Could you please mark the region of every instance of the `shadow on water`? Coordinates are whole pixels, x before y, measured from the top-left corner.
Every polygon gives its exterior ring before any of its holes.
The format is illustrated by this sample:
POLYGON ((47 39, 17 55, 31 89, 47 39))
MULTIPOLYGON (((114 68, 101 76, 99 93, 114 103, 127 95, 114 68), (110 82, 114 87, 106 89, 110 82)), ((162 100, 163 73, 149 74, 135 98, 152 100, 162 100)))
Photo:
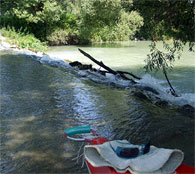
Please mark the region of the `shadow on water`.
POLYGON ((185 153, 185 164, 193 165, 194 156, 193 152, 194 142, 193 143, 194 124, 192 119, 184 116, 179 113, 167 108, 160 108, 149 103, 141 101, 129 95, 128 91, 97 84, 83 79, 77 78, 74 73, 68 70, 61 70, 41 65, 37 62, 13 55, 5 54, 1 56, 1 119, 1 132, 0 136, 1 142, 0 148, 1 158, 0 173, 87 173, 87 167, 81 168, 81 159, 78 165, 72 158, 76 156, 81 143, 70 142, 63 139, 63 129, 74 126, 87 125, 89 124, 96 129, 99 135, 109 138, 120 139, 127 139, 137 143, 141 143, 145 140, 146 136, 150 136, 153 144, 159 147, 176 148, 182 149, 185 153))
POLYGON ((59 173, 73 172, 77 171, 81 172, 86 172, 86 168, 80 170, 80 166, 71 160, 76 153, 74 150, 79 148, 79 144, 76 144, 64 141, 63 136, 63 129, 77 123, 70 118, 73 117, 71 102, 73 96, 71 88, 67 89, 63 86, 68 86, 69 82, 72 81, 72 77, 67 77, 62 72, 52 68, 39 65, 39 63, 16 56, 10 55, 3 55, 1 58, 1 147, 1 173, 59 173), (63 107, 59 106, 59 102, 63 97, 65 101, 63 107), (59 75, 59 79, 55 77, 59 75), (63 90, 67 91, 63 94, 63 90))
POLYGON ((167 108, 161 108, 150 103, 144 102, 137 102, 135 105, 134 99, 131 98, 129 102, 129 108, 133 108, 129 112, 126 117, 114 117, 111 124, 113 129, 114 139, 126 139, 133 143, 144 143, 147 137, 149 136, 151 140, 152 144, 158 147, 171 148, 176 148, 180 149, 185 152, 185 158, 184 163, 191 164, 189 165, 194 165, 194 152, 193 148, 194 144, 194 129, 193 125, 194 125, 193 119, 184 116, 174 110, 167 108), (120 132, 120 134, 117 133, 120 132))

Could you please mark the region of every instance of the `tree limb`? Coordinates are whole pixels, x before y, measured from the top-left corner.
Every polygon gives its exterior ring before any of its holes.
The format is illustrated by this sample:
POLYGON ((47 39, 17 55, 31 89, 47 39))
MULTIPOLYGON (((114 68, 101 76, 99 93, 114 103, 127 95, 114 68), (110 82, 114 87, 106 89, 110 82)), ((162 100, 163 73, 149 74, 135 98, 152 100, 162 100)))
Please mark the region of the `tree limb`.
POLYGON ((123 74, 127 74, 139 80, 141 80, 141 78, 129 72, 119 71, 117 71, 118 73, 123 74))
POLYGON ((170 87, 171 94, 176 97, 178 97, 178 96, 175 91, 170 82, 167 75, 165 68, 163 66, 163 72, 168 83, 170 87))
POLYGON ((122 73, 116 72, 118 71, 113 70, 107 66, 101 61, 98 61, 90 55, 82 50, 78 48, 78 49, 81 53, 87 57, 95 63, 99 65, 101 67, 102 67, 110 73, 115 74, 113 75, 118 75, 118 73, 121 77, 122 78, 126 80, 130 80, 131 82, 135 84, 136 82, 133 80, 127 77, 122 73))

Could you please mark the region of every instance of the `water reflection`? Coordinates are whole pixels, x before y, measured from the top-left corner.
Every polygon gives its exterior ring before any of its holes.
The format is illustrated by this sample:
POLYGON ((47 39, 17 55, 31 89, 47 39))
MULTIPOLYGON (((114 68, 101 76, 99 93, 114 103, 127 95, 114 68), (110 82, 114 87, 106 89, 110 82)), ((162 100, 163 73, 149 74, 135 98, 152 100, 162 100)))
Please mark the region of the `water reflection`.
POLYGON ((186 157, 185 162, 192 165, 193 159, 193 155, 189 149, 193 149, 193 123, 191 118, 186 118, 178 113, 169 109, 164 109, 154 106, 150 103, 144 102, 130 96, 127 90, 116 89, 101 85, 78 78, 69 70, 60 70, 46 66, 43 66, 38 63, 25 58, 12 55, 2 55, 1 60, 1 124, 0 122, 1 130, 0 135, 1 143, 0 148, 1 158, 0 173, 87 173, 87 167, 81 168, 81 160, 78 164, 71 159, 75 157, 81 144, 69 141, 63 140, 63 130, 70 127, 90 124, 97 130, 100 135, 108 138, 123 139, 127 139, 136 142, 142 142, 146 136, 150 136, 154 144, 162 147, 181 148, 185 153, 186 157))

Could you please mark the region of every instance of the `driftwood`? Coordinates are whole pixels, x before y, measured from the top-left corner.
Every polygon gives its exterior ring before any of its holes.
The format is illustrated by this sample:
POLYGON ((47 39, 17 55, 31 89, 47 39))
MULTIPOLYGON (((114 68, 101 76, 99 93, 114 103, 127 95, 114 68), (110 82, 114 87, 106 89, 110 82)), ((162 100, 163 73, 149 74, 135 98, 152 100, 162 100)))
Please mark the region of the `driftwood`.
POLYGON ((133 83, 136 84, 136 82, 132 79, 129 78, 124 75, 124 74, 128 74, 134 77, 135 78, 140 79, 138 80, 142 79, 138 77, 132 74, 132 73, 120 71, 116 71, 105 65, 102 61, 98 61, 90 55, 82 50, 80 49, 78 49, 80 52, 91 60, 98 65, 108 71, 108 73, 115 74, 113 75, 118 75, 125 80, 129 80, 133 83))
POLYGON ((141 80, 141 78, 133 74, 133 73, 121 71, 117 71, 118 73, 123 74, 127 74, 139 80, 141 80))

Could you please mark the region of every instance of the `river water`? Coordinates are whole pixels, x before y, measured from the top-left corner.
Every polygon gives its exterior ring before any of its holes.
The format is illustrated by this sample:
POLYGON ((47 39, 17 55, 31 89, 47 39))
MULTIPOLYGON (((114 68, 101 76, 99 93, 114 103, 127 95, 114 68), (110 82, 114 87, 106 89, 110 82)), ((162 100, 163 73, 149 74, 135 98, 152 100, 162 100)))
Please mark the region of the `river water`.
MULTIPOLYGON (((167 108, 161 108, 133 97, 129 94, 128 90, 120 89, 95 83, 77 76, 76 72, 69 69, 59 69, 52 67, 46 66, 22 56, 1 52, 1 80, 1 108, 0 112, 1 116, 0 147, 1 158, 0 173, 87 173, 86 165, 81 169, 82 159, 78 162, 71 160, 76 156, 81 143, 64 140, 63 135, 63 130, 74 126, 91 125, 98 133, 101 136, 113 139, 126 139, 134 143, 143 143, 147 136, 150 136, 152 142, 155 146, 169 148, 177 148, 182 150, 185 154, 184 164, 194 165, 194 120, 174 110, 167 108)), ((81 48, 88 52, 96 58, 101 57, 104 63, 116 69, 125 70, 129 70, 142 76, 144 75, 142 70, 143 60, 142 56, 147 52, 147 48, 140 44, 140 50, 136 52, 137 45, 95 45, 81 48), (130 56, 132 60, 127 62, 126 56, 130 56)), ((194 68, 192 57, 188 57, 187 60, 177 64, 175 71, 170 74, 170 78, 179 92, 184 94, 193 100, 194 90, 194 68)), ((62 58, 72 60, 78 56, 79 59, 86 59, 78 54, 76 46, 51 48, 50 54, 62 56, 62 58)), ((154 85, 159 81, 161 86, 166 88, 165 82, 161 75, 157 74, 154 80, 154 85)), ((145 80, 152 77, 146 75, 145 80)), ((185 54, 192 56, 190 52, 185 54)))
MULTIPOLYGON (((143 77, 144 81, 152 80, 148 76, 144 76, 146 73, 144 69, 145 61, 146 57, 149 52, 149 47, 150 42, 148 41, 136 42, 132 41, 130 42, 108 43, 96 43, 89 46, 63 46, 51 47, 47 54, 58 57, 65 60, 78 61, 85 63, 94 64, 93 62, 81 54, 78 50, 79 47, 91 55, 98 60, 104 62, 104 64, 109 66, 116 70, 122 70, 132 72, 137 75, 143 77)), ((195 53, 188 51, 187 47, 185 47, 182 55, 180 59, 174 62, 174 69, 168 71, 168 75, 173 85, 179 93, 190 93, 193 100, 195 101, 195 53)), ((153 85, 157 85, 154 83, 159 83, 166 88, 167 84, 164 75, 160 72, 152 72, 151 75, 158 80, 152 79, 153 85)), ((160 49, 162 48, 162 42, 157 44, 160 49)))

